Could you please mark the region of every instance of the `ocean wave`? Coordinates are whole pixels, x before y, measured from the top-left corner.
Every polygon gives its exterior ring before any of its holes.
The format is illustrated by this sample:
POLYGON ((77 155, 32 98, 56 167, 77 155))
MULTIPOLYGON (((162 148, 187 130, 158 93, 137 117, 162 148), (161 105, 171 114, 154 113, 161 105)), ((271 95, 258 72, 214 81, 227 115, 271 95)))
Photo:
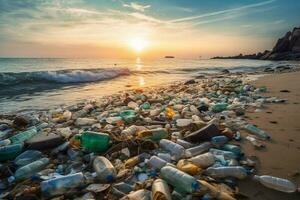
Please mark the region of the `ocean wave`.
POLYGON ((23 72, 16 73, 10 72, 0 73, 0 86, 10 86, 19 84, 50 83, 58 83, 63 84, 92 82, 106 80, 116 78, 116 77, 130 75, 130 70, 126 68, 118 68, 114 69, 77 69, 69 70, 49 71, 45 71, 23 72))

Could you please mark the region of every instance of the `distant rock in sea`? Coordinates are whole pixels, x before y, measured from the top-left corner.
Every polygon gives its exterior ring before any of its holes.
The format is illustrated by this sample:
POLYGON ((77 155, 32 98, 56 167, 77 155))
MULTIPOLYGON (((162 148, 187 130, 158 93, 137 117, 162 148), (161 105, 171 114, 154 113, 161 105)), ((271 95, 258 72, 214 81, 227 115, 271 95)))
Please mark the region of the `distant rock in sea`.
POLYGON ((176 58, 173 56, 165 56, 165 58, 176 58))
POLYGON ((211 59, 250 59, 271 60, 300 60, 300 27, 295 27, 292 32, 287 32, 284 37, 283 37, 279 39, 278 40, 276 44, 271 51, 265 50, 264 52, 260 52, 256 54, 252 54, 246 55, 241 54, 234 56, 223 57, 221 56, 214 57, 211 59))

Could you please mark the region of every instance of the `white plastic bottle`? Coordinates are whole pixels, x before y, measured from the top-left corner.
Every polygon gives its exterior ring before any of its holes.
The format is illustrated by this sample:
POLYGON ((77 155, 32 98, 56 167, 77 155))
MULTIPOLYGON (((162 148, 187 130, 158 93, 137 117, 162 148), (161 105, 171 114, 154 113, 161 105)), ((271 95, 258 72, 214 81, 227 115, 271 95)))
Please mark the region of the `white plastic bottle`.
POLYGON ((234 177, 239 179, 243 179, 247 177, 247 173, 246 169, 240 166, 226 166, 222 167, 208 167, 210 168, 206 169, 206 173, 214 178, 219 178, 234 177))
POLYGON ((209 152, 202 154, 191 158, 189 159, 191 162, 199 167, 204 168, 206 168, 214 164, 215 163, 215 159, 213 154, 209 152))
POLYGON ((191 124, 193 121, 192 119, 177 119, 176 122, 177 127, 185 127, 191 124))
POLYGON ((296 187, 291 181, 284 179, 276 177, 265 175, 260 176, 256 175, 255 174, 254 179, 258 181, 265 186, 272 189, 287 193, 292 193, 296 191, 296 187))
POLYGON ((171 141, 166 139, 162 139, 161 141, 160 139, 159 145, 161 148, 167 151, 172 155, 175 160, 178 160, 184 156, 184 152, 185 150, 183 146, 182 148, 182 146, 171 141))

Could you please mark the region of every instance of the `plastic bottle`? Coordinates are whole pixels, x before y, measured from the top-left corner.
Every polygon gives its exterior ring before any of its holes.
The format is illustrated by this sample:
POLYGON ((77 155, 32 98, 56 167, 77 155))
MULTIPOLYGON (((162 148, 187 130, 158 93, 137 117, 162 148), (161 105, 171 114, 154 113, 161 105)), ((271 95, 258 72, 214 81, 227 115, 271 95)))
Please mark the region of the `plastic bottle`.
POLYGON ((108 123, 111 124, 117 124, 121 122, 123 122, 122 118, 118 116, 114 117, 108 117, 104 120, 108 123))
POLYGON ((145 130, 138 132, 138 138, 143 139, 149 139, 154 141, 158 141, 160 140, 168 137, 168 133, 167 129, 163 128, 155 128, 157 129, 145 130))
POLYGON ((149 110, 151 106, 149 102, 146 102, 141 105, 142 109, 148 110, 148 108, 149 110))
POLYGON ((107 182, 111 182, 115 179, 116 175, 116 171, 114 167, 108 159, 102 156, 98 156, 94 159, 93 163, 93 167, 97 175, 97 179, 102 182, 106 183, 107 182))
POLYGON ((249 124, 244 127, 246 131, 247 131, 255 135, 256 135, 261 138, 266 140, 271 138, 270 137, 265 131, 264 131, 253 125, 249 124))
POLYGON ((171 107, 167 107, 165 110, 165 114, 167 119, 172 120, 173 118, 176 114, 172 108, 171 107))
MULTIPOLYGON (((207 189, 210 197, 214 199, 225 200, 235 200, 237 199, 233 197, 228 193, 225 191, 227 190, 222 191, 222 190, 219 189, 221 188, 216 187, 213 185, 203 180, 199 180, 200 184, 206 188, 207 189)), ((209 197, 205 195, 204 197, 206 197, 206 198, 202 198, 202 200, 207 200, 211 198, 208 198, 209 197)))
POLYGON ((262 148, 266 146, 255 138, 255 137, 248 135, 246 138, 251 144, 258 148, 262 148))
POLYGON ((29 164, 37 160, 42 158, 43 155, 42 154, 40 151, 32 150, 28 150, 24 152, 23 153, 16 157, 14 161, 15 165, 20 166, 24 166, 29 164))
POLYGON ((11 141, 8 139, 4 139, 6 140, 1 140, 0 143, 0 147, 5 146, 7 146, 11 144, 11 141))
POLYGON ((157 156, 162 159, 166 161, 167 162, 171 162, 172 157, 171 156, 169 153, 158 153, 157 156))
POLYGON ((229 151, 233 153, 237 156, 240 156, 242 154, 241 149, 239 146, 231 144, 224 144, 226 145, 222 146, 222 150, 229 151))
POLYGON ((226 103, 218 103, 212 106, 212 111, 216 113, 222 112, 223 111, 227 109, 228 104, 226 103))
POLYGON ((177 168, 182 171, 191 175, 195 175, 201 172, 202 169, 196 165, 192 163, 188 160, 184 159, 177 161, 177 168))
POLYGON ((153 182, 152 187, 152 200, 160 200, 162 199, 167 200, 172 200, 168 184, 162 179, 157 179, 153 182))
POLYGON ((185 151, 185 156, 189 158, 190 157, 192 157, 203 153, 209 150, 212 146, 213 145, 209 142, 205 142, 197 146, 190 148, 185 151))
POLYGON ((192 193, 196 191, 200 188, 200 186, 196 178, 185 173, 173 167, 169 166, 165 166, 160 170, 160 174, 161 178, 174 187, 176 191, 182 192, 185 193, 192 193))
POLYGON ((220 135, 222 136, 216 136, 211 138, 211 142, 214 146, 219 147, 220 147, 228 142, 228 138, 226 136, 220 135))
POLYGON ((212 148, 208 151, 210 152, 216 156, 220 156, 218 155, 224 156, 224 158, 229 159, 237 159, 237 155, 236 155, 233 153, 229 151, 220 150, 218 149, 212 148))
POLYGON ((93 125, 93 124, 97 123, 97 120, 89 118, 77 118, 75 122, 76 125, 79 126, 86 126, 93 125))
POLYGON ((181 139, 176 139, 176 143, 182 146, 187 149, 192 147, 195 146, 191 143, 181 139))
POLYGON ((14 178, 17 180, 22 180, 28 178, 29 178, 42 170, 48 165, 49 161, 49 159, 47 158, 43 158, 38 160, 37 160, 18 169, 16 171, 14 175, 14 178))
POLYGON ((102 152, 106 151, 109 147, 110 138, 108 134, 104 133, 94 132, 90 131, 86 131, 81 134, 79 134, 75 136, 75 140, 79 140, 82 148, 83 148, 84 151, 93 152, 102 152))
POLYGON ((123 110, 125 111, 121 111, 119 114, 120 116, 127 124, 132 123, 135 121, 136 117, 136 112, 133 110, 123 110))
POLYGON ((74 188, 78 187, 84 184, 84 177, 82 173, 80 172, 81 173, 77 173, 64 176, 48 180, 41 182, 40 187, 42 195, 46 197, 49 197, 63 194, 74 188))
POLYGON ((192 119, 177 119, 176 122, 176 126, 179 127, 185 127, 190 125, 193 121, 192 119))
POLYGON ((166 139, 162 139, 161 141, 160 139, 159 145, 161 148, 167 151, 172 155, 175 160, 177 160, 183 157, 184 156, 184 152, 185 150, 183 146, 182 148, 182 146, 171 141, 166 139))
POLYGON ((142 153, 142 154, 135 156, 125 161, 125 167, 127 168, 131 168, 138 164, 138 163, 143 161, 144 159, 149 158, 149 154, 145 153, 142 153))
POLYGON ((225 167, 220 167, 214 168, 216 167, 210 167, 206 169, 206 173, 214 178, 219 178, 234 177, 239 179, 243 179, 247 177, 247 173, 246 169, 240 166, 223 166, 225 167))
POLYGON ((201 114, 199 110, 198 110, 196 106, 192 105, 190 107, 190 111, 194 113, 195 115, 199 116, 201 114))
POLYGON ((206 168, 214 164, 215 163, 215 159, 213 154, 209 152, 190 158, 189 160, 194 164, 202 168, 206 168))
POLYGON ((18 143, 24 142, 25 141, 36 135, 38 132, 37 133, 37 129, 36 127, 32 127, 27 130, 23 132, 17 134, 9 138, 13 144, 18 143))
POLYGON ((147 128, 143 126, 141 126, 131 125, 131 126, 121 132, 121 134, 125 136, 130 138, 131 137, 138 133, 139 132, 145 130, 147 130, 147 128))
POLYGON ((130 193, 124 197, 119 200, 147 200, 151 199, 151 192, 145 189, 141 189, 130 193))
POLYGON ((112 188, 112 192, 115 196, 119 197, 119 198, 124 196, 132 191, 133 191, 134 187, 131 185, 124 182, 122 182, 114 184, 112 188))
POLYGON ((297 188, 296 187, 291 181, 284 179, 276 177, 265 175, 260 176, 256 175, 255 174, 254 179, 258 181, 265 186, 272 189, 287 193, 291 193, 295 192, 297 188))
POLYGON ((156 156, 152 156, 149 160, 147 164, 152 168, 157 169, 155 170, 159 170, 163 167, 167 165, 167 162, 164 160, 156 156))
POLYGON ((8 160, 13 159, 19 155, 22 151, 24 144, 22 143, 16 143, 18 144, 14 144, 6 146, 0 147, 0 161, 4 161, 8 160))

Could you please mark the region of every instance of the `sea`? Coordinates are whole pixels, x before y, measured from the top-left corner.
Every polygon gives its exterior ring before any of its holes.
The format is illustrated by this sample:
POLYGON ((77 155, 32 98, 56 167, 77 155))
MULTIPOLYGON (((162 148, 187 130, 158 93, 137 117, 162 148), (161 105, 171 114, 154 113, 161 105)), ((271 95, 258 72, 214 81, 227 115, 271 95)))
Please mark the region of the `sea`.
POLYGON ((196 77, 200 75, 220 73, 221 70, 227 69, 232 72, 238 72, 245 73, 262 71, 266 68, 275 68, 279 66, 285 66, 298 67, 299 62, 283 61, 274 61, 226 59, 180 59, 174 58, 148 59, 139 58, 129 59, 75 59, 53 58, 0 58, 0 114, 8 114, 18 112, 25 112, 52 109, 62 105, 72 105, 83 101, 95 99, 129 89, 166 85, 176 81, 185 81, 196 77))

